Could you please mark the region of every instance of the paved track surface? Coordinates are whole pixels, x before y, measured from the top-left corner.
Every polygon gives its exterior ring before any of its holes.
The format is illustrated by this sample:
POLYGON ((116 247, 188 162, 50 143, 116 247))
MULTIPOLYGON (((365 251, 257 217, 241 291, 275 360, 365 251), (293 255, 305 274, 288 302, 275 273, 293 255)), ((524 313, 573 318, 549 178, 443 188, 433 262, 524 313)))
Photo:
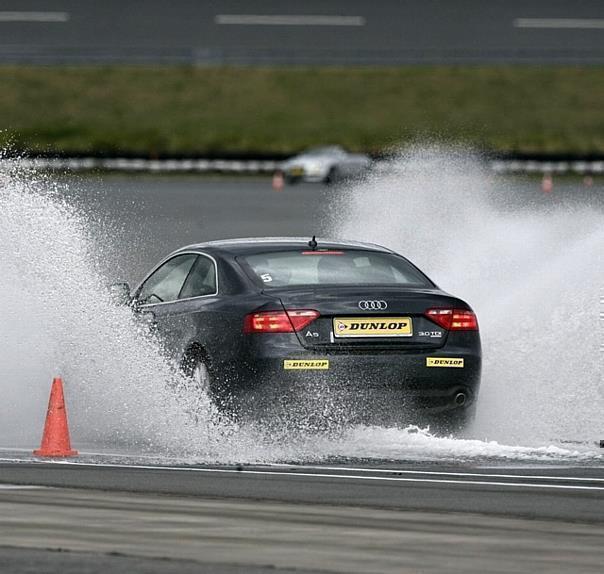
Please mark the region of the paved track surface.
MULTIPOLYGON (((49 464, 21 461, 0 465, 0 544, 15 548, 62 549, 85 553, 66 557, 32 555, 58 572, 66 560, 92 565, 94 573, 114 560, 117 571, 147 571, 145 559, 181 560, 230 566, 245 565, 307 571, 353 572, 599 572, 604 559, 604 471, 600 468, 504 468, 432 467, 398 464, 394 468, 302 466, 186 467, 129 466, 109 463, 49 464), (47 484, 53 488, 30 488, 47 484)), ((16 566, 30 559, 29 551, 0 549, 16 566)), ((181 565, 166 562, 166 572, 176 571, 181 565)), ((182 571, 188 571, 189 563, 183 562, 182 571)))
POLYGON ((197 2, 180 0, 168 3, 157 0, 127 3, 110 0, 100 3, 89 0, 23 0, 0 3, 0 61, 48 63, 104 63, 108 62, 222 64, 344 64, 469 63, 604 63, 604 4, 598 0, 534 0, 527 2, 519 0, 414 0, 410 1, 312 0, 285 3, 275 0, 197 2))
MULTIPOLYGON (((338 222, 336 200, 347 192, 344 188, 309 184, 286 186, 282 192, 273 191, 269 177, 129 176, 106 176, 101 177, 68 179, 66 196, 91 215, 88 222, 93 237, 97 237, 102 246, 108 277, 130 281, 133 285, 167 253, 184 245, 215 239, 239 237, 337 235, 337 229, 328 235, 330 213, 338 222)), ((540 210, 567 203, 570 207, 587 204, 604 211, 604 186, 599 178, 589 189, 577 178, 556 178, 554 193, 543 194, 538 178, 517 178, 501 179, 501 195, 492 194, 493 201, 501 201, 501 210, 540 210)), ((367 240, 364 230, 360 228, 354 240, 367 240)))
POLYGON ((52 549, 43 549, 0 546, 0 560, 3 572, 14 574, 37 574, 51 572, 63 574, 105 574, 109 572, 118 574, 274 574, 307 574, 306 570, 275 569, 273 566, 259 567, 248 565, 243 566, 215 563, 206 563, 196 560, 185 560, 178 557, 172 558, 163 557, 159 558, 140 555, 127 556, 115 551, 108 552, 72 550, 69 540, 64 540, 62 548, 52 549))
POLYGON ((4 462, 0 458, 0 482, 44 486, 85 488, 221 498, 260 499, 292 503, 341 505, 390 509, 447 512, 477 512, 501 516, 604 523, 604 468, 597 466, 582 468, 567 467, 557 468, 540 467, 522 468, 434 465, 401 462, 386 467, 360 466, 342 464, 334 466, 288 465, 225 467, 142 464, 129 462, 83 461, 78 463, 42 464, 22 460, 18 462, 4 462))

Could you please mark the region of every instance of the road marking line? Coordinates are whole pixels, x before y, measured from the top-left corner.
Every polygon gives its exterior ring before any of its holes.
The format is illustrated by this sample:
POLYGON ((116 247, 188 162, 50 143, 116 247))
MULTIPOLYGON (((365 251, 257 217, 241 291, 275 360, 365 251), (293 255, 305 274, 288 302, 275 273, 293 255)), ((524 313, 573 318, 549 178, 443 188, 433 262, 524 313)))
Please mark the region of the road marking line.
POLYGON ((604 19, 583 19, 561 18, 518 18, 513 21, 513 26, 517 28, 555 29, 604 29, 604 19))
POLYGON ((50 23, 61 23, 69 21, 70 17, 69 13, 65 12, 50 12, 32 11, 28 12, 20 11, 0 11, 0 22, 27 22, 50 23))
MULTIPOLYGON (((150 460, 156 462, 161 459, 161 461, 171 461, 173 465, 179 463, 183 465, 191 464, 192 460, 176 457, 159 457, 155 455, 149 455, 129 453, 121 453, 103 452, 79 450, 79 457, 101 457, 106 459, 121 458, 132 460, 150 460)), ((38 462, 37 457, 35 460, 31 458, 32 452, 32 448, 24 448, 4 447, 0 449, 0 453, 22 453, 30 456, 26 459, 20 458, 6 458, 0 457, 0 462, 38 462)))
POLYGON ((3 490, 41 490, 50 488, 50 487, 35 485, 29 485, 7 484, 0 484, 0 491, 3 490))
MULTIPOLYGON (((343 472, 355 472, 381 474, 397 474, 443 476, 477 477, 484 478, 496 478, 529 479, 553 481, 592 482, 604 482, 604 478, 594 477, 582 477, 539 475, 507 474, 497 473, 441 471, 398 469, 394 468, 390 469, 365 467, 342 467, 336 466, 277 463, 250 464, 250 466, 271 468, 325 470, 343 472)), ((120 458, 158 461, 158 456, 132 454, 85 451, 79 451, 80 456, 96 456, 109 458, 120 458)), ((5 458, 0 457, 0 462, 39 462, 38 460, 5 458)), ((191 464, 190 460, 174 457, 163 460, 176 462, 184 465, 191 464)), ((3 448, 4 451, 31 453, 31 449, 11 448, 3 448)), ((185 466, 179 467, 168 467, 157 464, 157 468, 189 468, 185 466)))
POLYGON ((295 469, 299 468, 316 470, 345 471, 382 474, 398 474, 421 475, 448 476, 494 478, 531 479, 559 481, 604 482, 604 478, 575 477, 513 474, 487 473, 454 472, 393 469, 377 469, 358 467, 336 467, 316 465, 291 465, 285 464, 273 463, 265 465, 270 467, 295 469))
POLYGON ((219 25, 277 26, 350 26, 355 27, 364 26, 366 22, 365 17, 359 16, 325 15, 264 15, 242 14, 220 14, 215 16, 215 23, 219 25))
MULTIPOLYGON (((604 491, 604 486, 561 485, 557 484, 523 483, 469 480, 457 480, 433 478, 421 478, 374 476, 348 475, 311 473, 300 473, 273 471, 201 468, 189 467, 175 467, 151 465, 135 465, 91 463, 60 461, 54 461, 50 463, 59 466, 69 466, 99 468, 111 468, 133 470, 144 470, 190 472, 224 474, 243 474, 265 476, 282 476, 290 478, 297 477, 331 479, 415 483, 448 484, 491 486, 518 488, 531 488, 569 490, 596 491, 604 491)), ((40 462, 33 462, 33 464, 45 464, 40 462)))

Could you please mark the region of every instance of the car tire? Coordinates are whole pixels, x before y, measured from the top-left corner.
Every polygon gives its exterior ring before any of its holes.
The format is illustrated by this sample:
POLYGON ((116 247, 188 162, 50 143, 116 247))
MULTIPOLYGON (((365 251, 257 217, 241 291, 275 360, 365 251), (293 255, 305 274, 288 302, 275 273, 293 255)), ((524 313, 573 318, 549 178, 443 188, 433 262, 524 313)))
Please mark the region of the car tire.
POLYGON ((200 397, 205 395, 213 402, 215 402, 213 398, 213 382, 209 366, 209 362, 202 351, 197 348, 188 352, 183 359, 181 365, 181 370, 187 382, 187 392, 192 393, 200 397))
POLYGON ((340 176, 339 173, 338 169, 336 167, 332 167, 325 178, 324 181, 326 184, 331 185, 337 182, 340 176))
POLYGON ((196 388, 201 392, 209 394, 210 392, 210 383, 211 379, 209 369, 206 363, 203 359, 198 359, 196 364, 193 368, 190 376, 193 380, 196 388))
POLYGON ((213 408, 222 420, 232 420, 236 413, 235 406, 229 390, 219 383, 213 375, 210 363, 203 351, 198 350, 186 356, 183 362, 183 372, 191 384, 191 391, 201 398, 205 398, 209 401, 213 408))

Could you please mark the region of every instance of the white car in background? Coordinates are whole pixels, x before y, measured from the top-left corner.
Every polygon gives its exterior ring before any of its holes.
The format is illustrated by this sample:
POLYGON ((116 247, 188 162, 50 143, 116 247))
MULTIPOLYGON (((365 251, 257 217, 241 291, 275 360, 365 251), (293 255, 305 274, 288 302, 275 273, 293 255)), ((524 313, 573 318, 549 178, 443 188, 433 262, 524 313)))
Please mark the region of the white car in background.
POLYGON ((359 176, 368 170, 371 164, 371 160, 367 155, 350 153, 339 146, 324 146, 310 149, 281 163, 278 169, 282 172, 286 182, 295 183, 300 181, 332 183, 339 180, 359 176))

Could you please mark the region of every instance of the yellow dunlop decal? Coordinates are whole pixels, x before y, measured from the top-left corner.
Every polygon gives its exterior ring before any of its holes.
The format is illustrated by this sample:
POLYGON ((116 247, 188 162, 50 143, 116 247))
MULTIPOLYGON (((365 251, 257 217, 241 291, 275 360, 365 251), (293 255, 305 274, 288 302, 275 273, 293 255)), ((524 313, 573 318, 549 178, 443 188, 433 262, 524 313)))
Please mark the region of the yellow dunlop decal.
POLYGON ((335 318, 333 321, 333 329, 335 337, 408 337, 412 336, 412 321, 410 317, 361 317, 359 318, 335 318))
POLYGON ((448 358, 430 357, 426 357, 426 367, 443 367, 464 368, 464 358, 448 358))
POLYGON ((329 369, 329 360, 325 359, 318 360, 284 360, 283 368, 286 370, 325 370, 329 369))

